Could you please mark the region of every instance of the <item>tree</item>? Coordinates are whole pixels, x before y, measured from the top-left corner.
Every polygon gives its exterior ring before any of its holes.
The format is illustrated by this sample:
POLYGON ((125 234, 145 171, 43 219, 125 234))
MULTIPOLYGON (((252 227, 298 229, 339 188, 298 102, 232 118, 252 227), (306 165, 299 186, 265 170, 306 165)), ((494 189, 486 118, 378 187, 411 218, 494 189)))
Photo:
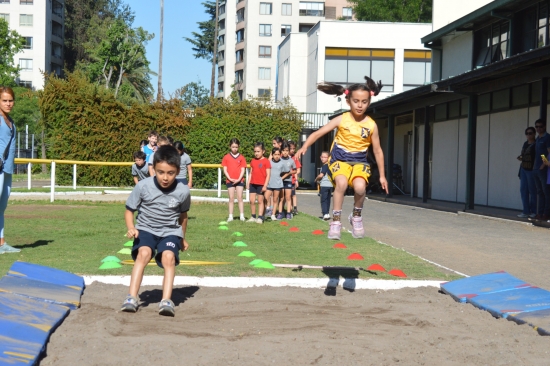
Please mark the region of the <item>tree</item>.
POLYGON ((202 107, 209 103, 209 90, 201 84, 200 79, 196 82, 192 82, 187 84, 181 88, 176 91, 175 96, 183 101, 183 106, 189 108, 193 108, 202 107))
POLYGON ((432 0, 348 0, 353 6, 353 10, 357 19, 361 21, 375 21, 398 22, 429 23, 432 21, 432 0))
POLYGON ((19 75, 19 66, 14 66, 14 55, 21 51, 26 40, 14 30, 10 30, 8 24, 5 20, 0 19, 0 85, 7 86, 15 86, 15 81, 19 75))
POLYGON ((160 0, 160 31, 159 54, 159 66, 158 81, 157 102, 160 102, 163 94, 162 85, 162 73, 163 51, 163 37, 164 15, 164 0, 160 0))
MULTIPOLYGON (((214 23, 213 54, 214 56, 217 52, 218 24, 217 25, 218 20, 219 6, 219 2, 220 1, 216 0, 215 7, 216 10, 215 14, 214 23)), ((216 58, 212 56, 212 61, 211 82, 211 86, 210 95, 213 99, 214 96, 215 90, 215 69, 217 62, 216 58)))
POLYGON ((195 53, 194 54, 195 58, 202 58, 210 62, 214 56, 214 38, 215 32, 216 10, 216 4, 212 1, 207 1, 202 3, 205 7, 205 11, 210 17, 208 21, 197 22, 199 28, 199 32, 192 32, 193 38, 184 37, 184 39, 193 45, 192 49, 195 53))

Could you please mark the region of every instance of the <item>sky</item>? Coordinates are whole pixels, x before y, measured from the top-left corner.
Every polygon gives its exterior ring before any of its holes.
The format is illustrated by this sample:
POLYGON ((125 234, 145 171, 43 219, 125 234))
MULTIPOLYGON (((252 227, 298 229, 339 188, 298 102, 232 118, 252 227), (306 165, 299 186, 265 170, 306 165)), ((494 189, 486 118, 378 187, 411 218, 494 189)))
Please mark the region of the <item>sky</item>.
MULTIPOLYGON (((202 4, 203 0, 164 0, 163 72, 162 83, 165 97, 169 97, 169 94, 188 83, 200 80, 203 86, 210 90, 211 72, 211 63, 204 59, 197 59, 193 56, 192 45, 182 37, 192 38, 191 32, 198 31, 197 22, 207 20, 208 16, 202 4)), ((141 27, 150 33, 155 33, 155 38, 148 43, 146 48, 147 58, 150 62, 150 69, 157 73, 159 68, 160 0, 125 0, 135 13, 134 27, 141 27)), ((151 81, 156 92, 158 84, 157 76, 151 76, 151 81)))

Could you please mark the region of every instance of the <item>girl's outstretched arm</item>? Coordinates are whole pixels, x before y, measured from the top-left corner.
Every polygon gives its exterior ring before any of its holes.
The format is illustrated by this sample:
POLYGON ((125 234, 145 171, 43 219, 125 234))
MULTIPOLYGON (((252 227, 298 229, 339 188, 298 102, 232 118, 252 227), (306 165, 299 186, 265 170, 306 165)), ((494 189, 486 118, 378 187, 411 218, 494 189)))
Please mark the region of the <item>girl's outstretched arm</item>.
POLYGON ((380 178, 380 183, 383 190, 388 194, 389 192, 388 188, 388 184, 385 176, 384 161, 384 157, 382 149, 380 145, 378 129, 376 125, 372 132, 371 143, 373 148, 373 152, 378 166, 380 178))
POLYGON ((314 143, 321 137, 338 127, 341 121, 342 117, 341 115, 336 117, 327 124, 318 130, 312 133, 307 139, 304 143, 302 147, 296 152, 295 157, 298 159, 300 159, 302 155, 306 153, 308 147, 314 143))

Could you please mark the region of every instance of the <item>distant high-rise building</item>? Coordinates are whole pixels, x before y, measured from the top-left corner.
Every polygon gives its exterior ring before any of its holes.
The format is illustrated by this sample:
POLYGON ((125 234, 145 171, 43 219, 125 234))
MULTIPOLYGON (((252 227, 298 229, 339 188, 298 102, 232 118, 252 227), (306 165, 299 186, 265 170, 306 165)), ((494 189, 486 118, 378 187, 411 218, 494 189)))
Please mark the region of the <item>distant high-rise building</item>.
POLYGON ((276 83, 277 61, 277 49, 282 40, 292 32, 307 32, 319 21, 327 19, 344 19, 349 20, 353 18, 351 5, 345 0, 319 0, 315 1, 281 0, 251 1, 245 0, 228 0, 220 2, 219 8, 218 71, 218 97, 227 98, 234 89, 241 100, 250 95, 254 97, 274 94, 276 83))
POLYGON ((63 65, 64 21, 64 0, 0 0, 0 18, 7 21, 10 29, 16 31, 25 38, 26 42, 22 51, 15 56, 14 61, 21 69, 19 77, 16 81, 19 85, 35 89, 42 89, 44 82, 42 72, 53 72, 58 75, 62 75, 63 65))

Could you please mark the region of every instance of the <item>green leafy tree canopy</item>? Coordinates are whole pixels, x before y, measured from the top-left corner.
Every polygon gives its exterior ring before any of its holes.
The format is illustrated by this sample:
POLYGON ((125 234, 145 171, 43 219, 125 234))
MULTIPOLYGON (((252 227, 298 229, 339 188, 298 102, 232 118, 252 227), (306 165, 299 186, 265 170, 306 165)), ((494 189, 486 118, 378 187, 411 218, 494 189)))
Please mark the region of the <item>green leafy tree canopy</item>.
POLYGON ((175 96, 183 101, 183 105, 188 108, 192 108, 201 107, 205 106, 210 100, 209 95, 210 91, 202 85, 200 79, 196 82, 192 82, 187 84, 175 92, 175 96))
POLYGON ((215 22, 216 10, 216 3, 212 1, 207 1, 202 3, 205 7, 205 11, 210 17, 208 21, 197 22, 199 30, 199 32, 192 32, 192 38, 185 37, 183 38, 193 45, 192 49, 195 53, 194 54, 195 58, 202 58, 212 62, 214 49, 215 22))
POLYGON ((19 75, 19 66, 14 66, 14 55, 21 51, 26 40, 14 30, 10 30, 8 24, 5 20, 0 19, 0 85, 7 86, 15 86, 15 81, 19 75))
POLYGON ((405 22, 418 23, 430 23, 432 20, 432 0, 348 0, 353 6, 353 10, 357 19, 363 21, 405 22))

